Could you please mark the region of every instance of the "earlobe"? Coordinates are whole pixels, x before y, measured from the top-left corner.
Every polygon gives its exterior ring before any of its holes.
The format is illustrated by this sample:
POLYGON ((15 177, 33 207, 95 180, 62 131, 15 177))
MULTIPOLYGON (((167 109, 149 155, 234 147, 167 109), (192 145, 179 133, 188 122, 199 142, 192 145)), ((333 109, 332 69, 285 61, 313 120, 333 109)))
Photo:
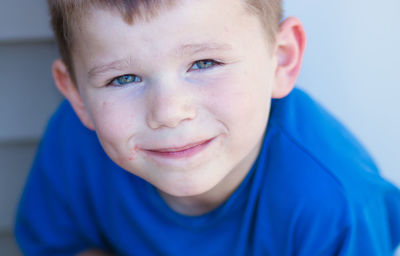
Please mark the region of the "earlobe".
POLYGON ((58 89, 70 103, 74 110, 77 115, 83 124, 89 129, 94 130, 94 126, 92 121, 77 87, 73 81, 64 62, 60 59, 54 61, 52 68, 52 72, 54 80, 58 89))
POLYGON ((273 88, 272 95, 273 98, 280 98, 284 97, 291 92, 296 82, 301 66, 306 44, 306 37, 303 26, 299 19, 293 17, 289 17, 280 25, 280 29, 276 39, 276 56, 277 66, 275 76, 275 87, 273 88))

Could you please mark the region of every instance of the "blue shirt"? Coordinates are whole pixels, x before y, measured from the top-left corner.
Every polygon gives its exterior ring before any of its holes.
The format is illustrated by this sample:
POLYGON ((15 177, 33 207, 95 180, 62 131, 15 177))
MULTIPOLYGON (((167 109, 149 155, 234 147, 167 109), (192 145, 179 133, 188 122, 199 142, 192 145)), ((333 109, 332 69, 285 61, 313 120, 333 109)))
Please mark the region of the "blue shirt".
POLYGON ((109 159, 101 147, 95 133, 84 128, 67 102, 63 103, 51 119, 40 146, 20 203, 15 230, 17 240, 25 255, 73 255, 88 248, 98 248, 120 255, 230 255, 302 255, 306 256, 353 255, 369 256, 390 255, 400 242, 400 191, 379 176, 375 165, 368 154, 349 132, 321 107, 300 90, 294 90, 288 97, 272 102, 271 113, 260 154, 245 179, 227 201, 211 212, 197 217, 185 216, 173 211, 163 200, 152 185, 120 168, 109 159))

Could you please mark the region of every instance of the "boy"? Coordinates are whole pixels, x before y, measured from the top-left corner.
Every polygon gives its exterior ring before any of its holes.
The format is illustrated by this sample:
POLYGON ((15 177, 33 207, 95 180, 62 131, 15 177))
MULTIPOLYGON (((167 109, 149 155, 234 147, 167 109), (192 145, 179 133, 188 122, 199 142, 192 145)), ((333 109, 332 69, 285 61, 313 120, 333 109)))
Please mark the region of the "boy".
POLYGON ((400 240, 400 191, 379 177, 375 166, 368 155, 341 125, 303 93, 293 89, 300 67, 305 45, 305 36, 301 23, 294 17, 281 22, 281 2, 277 0, 266 1, 246 0, 115 1, 49 0, 53 26, 63 59, 54 62, 53 73, 58 88, 69 101, 62 104, 50 122, 22 197, 16 224, 16 238, 26 255, 222 255, 391 255, 400 240))

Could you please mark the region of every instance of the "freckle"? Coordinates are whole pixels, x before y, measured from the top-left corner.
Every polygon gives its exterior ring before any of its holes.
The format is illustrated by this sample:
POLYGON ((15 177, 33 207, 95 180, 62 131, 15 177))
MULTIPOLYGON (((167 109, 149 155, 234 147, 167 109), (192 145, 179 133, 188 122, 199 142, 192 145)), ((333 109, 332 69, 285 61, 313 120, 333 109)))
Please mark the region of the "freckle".
POLYGON ((108 105, 106 101, 105 100, 102 104, 103 107, 106 107, 108 105))

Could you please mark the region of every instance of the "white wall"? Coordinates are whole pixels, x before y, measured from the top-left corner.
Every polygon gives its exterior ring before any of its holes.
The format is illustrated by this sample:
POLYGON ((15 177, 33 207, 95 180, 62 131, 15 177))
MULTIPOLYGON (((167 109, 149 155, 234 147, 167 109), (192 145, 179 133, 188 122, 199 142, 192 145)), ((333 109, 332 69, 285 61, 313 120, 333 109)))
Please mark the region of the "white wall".
POLYGON ((0 141, 8 141, 35 140, 39 139, 46 124, 49 115, 60 102, 60 97, 54 85, 51 75, 51 64, 58 54, 54 41, 43 41, 41 42, 25 40, 17 43, 0 43, 0 86, 1 90, 0 97, 0 120, 8 120, 5 122, 0 122, 0 141))
POLYGON ((0 0, 0 41, 19 41, 29 39, 42 39, 51 37, 51 32, 49 24, 49 19, 47 13, 46 0, 0 0))
POLYGON ((400 0, 367 1, 363 0, 343 0, 327 1, 305 0, 287 0, 285 6, 287 16, 295 15, 303 21, 308 37, 308 45, 301 75, 298 81, 299 87, 303 88, 315 97, 341 120, 362 142, 374 157, 381 169, 382 174, 400 187, 400 29, 400 0))

